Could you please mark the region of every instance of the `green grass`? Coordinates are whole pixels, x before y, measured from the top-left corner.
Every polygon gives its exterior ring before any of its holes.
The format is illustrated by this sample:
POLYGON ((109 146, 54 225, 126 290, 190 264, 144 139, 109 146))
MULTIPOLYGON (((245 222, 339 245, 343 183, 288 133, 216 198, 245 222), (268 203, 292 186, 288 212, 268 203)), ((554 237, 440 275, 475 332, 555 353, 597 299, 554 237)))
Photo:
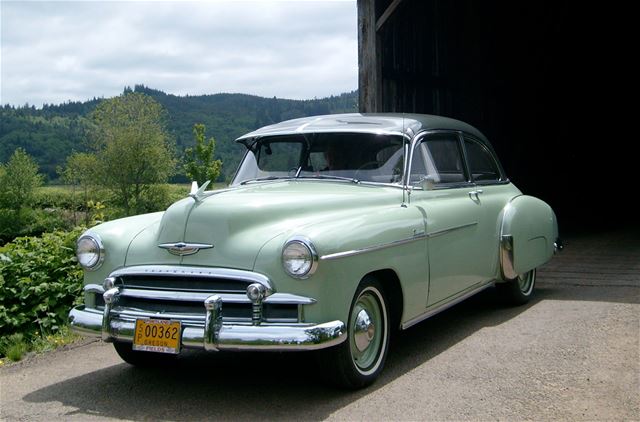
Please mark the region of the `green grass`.
POLYGON ((55 350, 60 347, 74 342, 81 338, 80 336, 71 332, 68 326, 63 326, 60 330, 53 334, 43 334, 39 332, 30 340, 27 340, 22 333, 15 333, 7 337, 0 339, 0 366, 4 365, 6 361, 16 362, 22 360, 28 352, 32 352, 37 354, 55 350))

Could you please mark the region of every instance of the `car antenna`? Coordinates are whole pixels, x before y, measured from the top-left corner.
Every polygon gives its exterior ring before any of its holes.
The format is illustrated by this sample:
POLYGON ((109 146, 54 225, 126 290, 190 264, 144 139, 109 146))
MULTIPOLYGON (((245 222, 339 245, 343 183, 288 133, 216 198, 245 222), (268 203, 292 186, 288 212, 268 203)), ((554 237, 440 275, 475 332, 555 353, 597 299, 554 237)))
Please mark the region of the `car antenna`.
MULTIPOLYGON (((410 153, 409 146, 406 145, 405 131, 405 114, 406 113, 402 112, 402 139, 405 140, 403 143, 403 147, 405 150, 404 171, 402 171, 406 174, 409 168, 409 164, 408 162, 410 153)), ((407 179, 402 181, 403 185, 402 191, 403 193, 403 197, 401 206, 406 208, 408 200, 409 200, 410 194, 408 183, 408 179, 409 175, 407 173, 407 179)))

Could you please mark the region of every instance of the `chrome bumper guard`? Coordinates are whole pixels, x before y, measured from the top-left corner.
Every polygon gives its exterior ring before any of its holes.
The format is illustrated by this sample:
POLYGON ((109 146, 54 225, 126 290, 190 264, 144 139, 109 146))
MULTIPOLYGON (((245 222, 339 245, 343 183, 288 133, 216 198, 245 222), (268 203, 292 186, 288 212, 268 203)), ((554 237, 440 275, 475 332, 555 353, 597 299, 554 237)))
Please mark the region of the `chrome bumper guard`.
MULTIPOLYGON (((296 323, 262 323, 257 315, 251 323, 223 323, 222 318, 223 295, 210 295, 203 302, 206 312, 205 318, 182 317, 174 318, 182 322, 181 346, 187 348, 202 349, 210 351, 227 350, 270 350, 274 351, 315 350, 333 346, 342 343, 346 338, 346 325, 339 320, 318 324, 296 323)), ((113 312, 113 308, 116 304, 120 293, 118 287, 108 289, 102 294, 105 302, 104 311, 79 306, 70 311, 69 318, 72 331, 82 335, 99 337, 108 342, 118 341, 133 342, 137 315, 113 312)), ((262 297, 254 302, 255 313, 259 312, 262 297)), ((101 288, 95 285, 87 285, 84 290, 95 291, 101 288)), ((161 315, 139 316, 141 317, 164 317, 161 315)))

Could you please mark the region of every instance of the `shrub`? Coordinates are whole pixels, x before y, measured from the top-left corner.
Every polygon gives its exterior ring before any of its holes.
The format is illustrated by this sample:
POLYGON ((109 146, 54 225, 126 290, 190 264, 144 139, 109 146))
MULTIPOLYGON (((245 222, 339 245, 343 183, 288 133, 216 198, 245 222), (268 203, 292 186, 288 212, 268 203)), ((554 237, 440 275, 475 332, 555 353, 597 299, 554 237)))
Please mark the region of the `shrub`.
POLYGON ((76 262, 74 250, 76 239, 84 229, 78 228, 68 232, 45 233, 42 237, 20 237, 0 248, 0 337, 5 337, 15 333, 24 333, 29 340, 39 332, 55 333, 66 323, 69 310, 73 305, 82 302, 82 271, 76 262))
POLYGON ((31 203, 33 208, 42 208, 40 209, 52 208, 72 210, 76 209, 80 210, 84 208, 84 204, 80 198, 80 194, 73 191, 70 187, 64 186, 46 186, 38 188, 34 191, 31 203))
POLYGON ((22 208, 18 211, 4 209, 0 209, 0 245, 13 239, 19 236, 38 236, 45 232, 52 232, 56 230, 68 230, 74 225, 72 216, 66 216, 69 212, 54 210, 50 210, 22 208))
POLYGON ((6 337, 0 338, 0 356, 7 356, 10 360, 15 361, 21 360, 24 355, 28 350, 28 346, 24 339, 24 335, 20 333, 16 333, 6 337))

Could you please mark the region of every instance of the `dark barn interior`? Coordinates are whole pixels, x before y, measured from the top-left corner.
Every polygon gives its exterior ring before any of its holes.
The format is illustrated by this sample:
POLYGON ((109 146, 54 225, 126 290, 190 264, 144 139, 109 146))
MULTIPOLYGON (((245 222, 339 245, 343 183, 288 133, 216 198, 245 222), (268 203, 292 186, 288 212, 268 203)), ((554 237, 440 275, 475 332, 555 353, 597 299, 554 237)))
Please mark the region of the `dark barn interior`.
POLYGON ((607 131, 612 130, 606 96, 601 91, 611 86, 608 56, 606 27, 602 18, 596 26, 598 10, 585 11, 585 6, 564 2, 505 2, 470 0, 358 0, 360 111, 365 112, 397 112, 438 114, 466 121, 481 130, 493 144, 510 179, 525 193, 540 197, 549 203, 557 213, 562 231, 582 231, 633 224, 635 204, 617 205, 616 193, 622 179, 618 166, 622 156, 633 154, 632 150, 624 151, 625 142, 617 142, 607 131))

